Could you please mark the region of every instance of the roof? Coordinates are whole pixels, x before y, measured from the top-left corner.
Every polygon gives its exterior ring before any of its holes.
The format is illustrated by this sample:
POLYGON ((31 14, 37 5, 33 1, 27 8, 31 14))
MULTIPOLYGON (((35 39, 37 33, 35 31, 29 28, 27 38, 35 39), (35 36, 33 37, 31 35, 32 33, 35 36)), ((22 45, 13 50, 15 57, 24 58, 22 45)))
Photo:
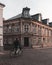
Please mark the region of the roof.
POLYGON ((22 13, 20 14, 19 14, 15 16, 8 19, 6 20, 12 20, 20 18, 27 18, 31 18, 31 16, 25 17, 23 17, 22 13))
POLYGON ((24 11, 22 11, 22 13, 10 18, 7 20, 12 20, 20 18, 27 18, 25 19, 30 18, 31 18, 30 14, 29 13, 30 8, 26 7, 22 9, 24 10, 28 10, 28 15, 26 15, 28 16, 24 15, 24 11))
POLYGON ((16 18, 21 18, 22 16, 22 14, 19 14, 15 16, 8 19, 9 20, 18 19, 16 18))

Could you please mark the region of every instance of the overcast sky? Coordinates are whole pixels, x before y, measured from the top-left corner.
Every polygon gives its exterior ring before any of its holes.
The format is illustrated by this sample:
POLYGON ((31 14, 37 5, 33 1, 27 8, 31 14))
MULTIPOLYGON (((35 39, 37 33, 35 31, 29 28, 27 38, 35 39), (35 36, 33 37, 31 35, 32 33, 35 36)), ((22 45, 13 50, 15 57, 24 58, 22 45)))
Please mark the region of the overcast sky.
POLYGON ((31 15, 39 13, 41 13, 44 20, 44 18, 49 18, 50 22, 52 22, 52 0, 0 0, 1 3, 5 4, 5 7, 3 13, 3 17, 6 19, 10 18, 16 15, 21 13, 22 12, 22 8, 26 7, 26 6, 30 8, 30 13, 31 15))

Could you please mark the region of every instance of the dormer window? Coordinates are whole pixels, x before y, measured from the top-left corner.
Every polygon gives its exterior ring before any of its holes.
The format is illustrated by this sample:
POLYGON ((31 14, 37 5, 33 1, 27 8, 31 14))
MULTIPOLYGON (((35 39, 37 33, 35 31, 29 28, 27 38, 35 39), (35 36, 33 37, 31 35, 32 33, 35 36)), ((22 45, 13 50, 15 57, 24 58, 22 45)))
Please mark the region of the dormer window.
POLYGON ((30 8, 26 7, 27 8, 23 8, 22 15, 22 17, 24 17, 28 18, 30 16, 29 13, 30 8))
POLYGON ((28 16, 28 12, 26 11, 24 11, 24 16, 27 17, 28 16))

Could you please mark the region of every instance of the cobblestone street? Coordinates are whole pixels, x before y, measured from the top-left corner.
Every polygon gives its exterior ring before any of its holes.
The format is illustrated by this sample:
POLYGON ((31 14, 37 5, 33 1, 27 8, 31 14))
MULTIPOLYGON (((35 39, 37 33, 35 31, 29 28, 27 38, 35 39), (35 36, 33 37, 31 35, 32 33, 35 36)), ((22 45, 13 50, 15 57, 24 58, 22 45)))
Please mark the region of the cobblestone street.
POLYGON ((42 49, 34 49, 28 48, 30 49, 25 49, 23 50, 23 54, 21 56, 15 57, 10 57, 7 50, 7 52, 0 52, 0 65, 3 65, 1 64, 6 65, 52 65, 52 48, 42 49))

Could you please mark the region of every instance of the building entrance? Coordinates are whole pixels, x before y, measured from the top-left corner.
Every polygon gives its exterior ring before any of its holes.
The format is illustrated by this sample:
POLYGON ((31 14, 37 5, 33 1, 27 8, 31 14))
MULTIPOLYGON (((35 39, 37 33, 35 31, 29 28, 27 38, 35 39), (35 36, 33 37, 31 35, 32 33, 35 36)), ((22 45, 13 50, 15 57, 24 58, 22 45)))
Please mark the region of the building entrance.
POLYGON ((24 37, 24 46, 27 47, 29 46, 29 37, 24 37))

